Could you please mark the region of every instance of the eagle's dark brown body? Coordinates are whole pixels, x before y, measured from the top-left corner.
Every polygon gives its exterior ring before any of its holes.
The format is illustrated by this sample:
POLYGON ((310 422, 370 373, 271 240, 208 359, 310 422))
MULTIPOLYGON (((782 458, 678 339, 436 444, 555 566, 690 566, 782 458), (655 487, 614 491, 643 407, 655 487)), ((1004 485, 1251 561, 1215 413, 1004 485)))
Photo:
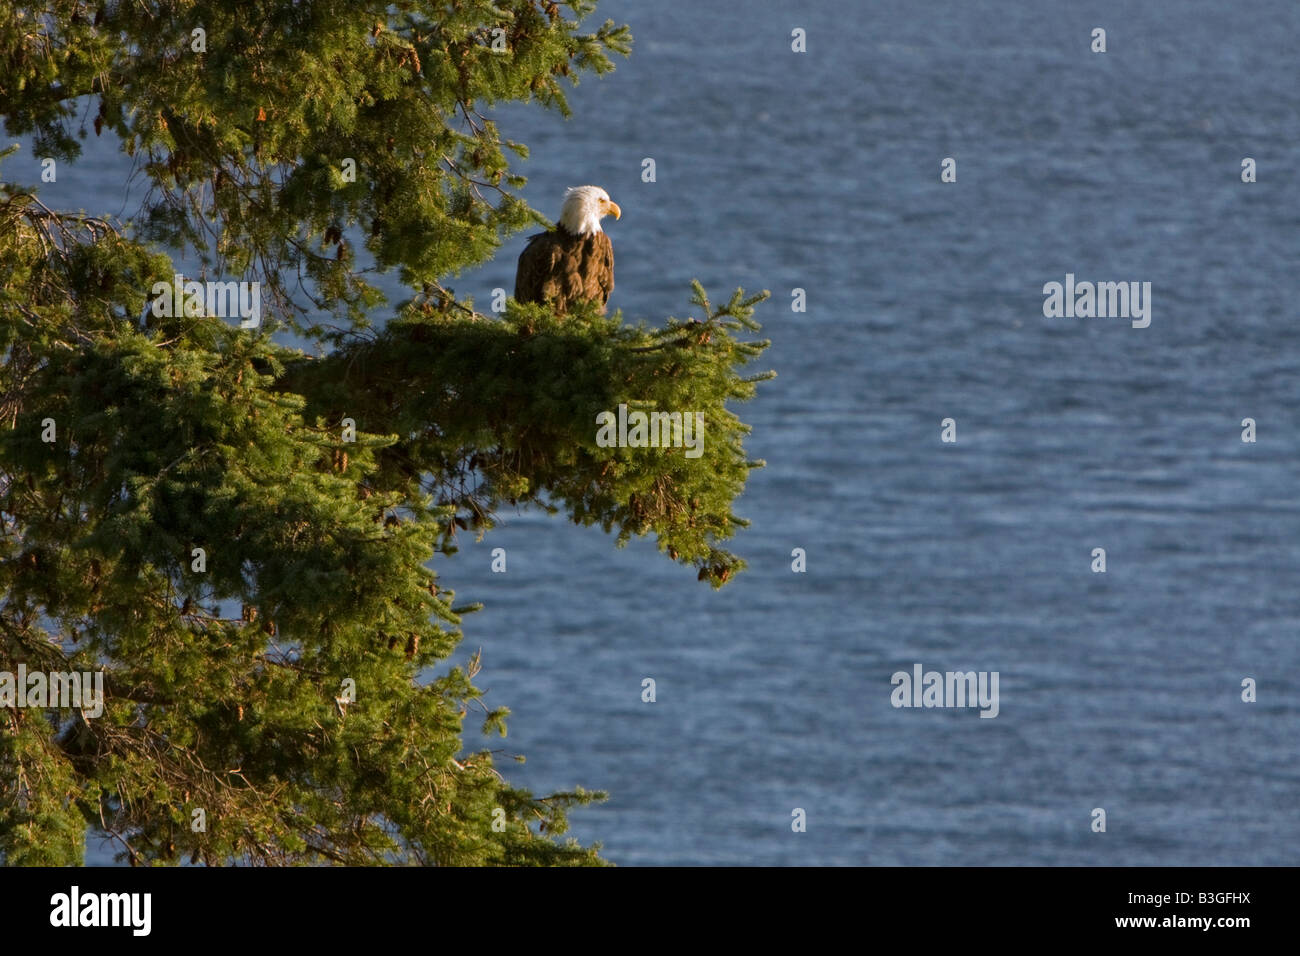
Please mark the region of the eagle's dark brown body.
POLYGON ((612 243, 604 231, 596 231, 583 235, 576 235, 567 231, 563 225, 557 225, 554 230, 532 236, 518 259, 514 298, 519 301, 549 304, 557 316, 565 315, 577 301, 595 301, 602 315, 614 286, 612 243))

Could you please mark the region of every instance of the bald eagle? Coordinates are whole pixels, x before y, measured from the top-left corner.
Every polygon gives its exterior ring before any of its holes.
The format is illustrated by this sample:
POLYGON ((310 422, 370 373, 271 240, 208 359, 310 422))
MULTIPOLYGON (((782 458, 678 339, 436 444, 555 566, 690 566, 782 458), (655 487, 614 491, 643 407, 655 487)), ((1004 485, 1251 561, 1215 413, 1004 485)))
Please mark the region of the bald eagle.
POLYGON ((558 225, 554 230, 532 236, 518 259, 514 298, 520 302, 549 304, 557 316, 564 316, 578 301, 596 301, 602 314, 614 285, 612 243, 599 224, 603 215, 612 214, 616 220, 621 217, 620 207, 612 201, 605 190, 596 186, 586 185, 567 189, 558 225))

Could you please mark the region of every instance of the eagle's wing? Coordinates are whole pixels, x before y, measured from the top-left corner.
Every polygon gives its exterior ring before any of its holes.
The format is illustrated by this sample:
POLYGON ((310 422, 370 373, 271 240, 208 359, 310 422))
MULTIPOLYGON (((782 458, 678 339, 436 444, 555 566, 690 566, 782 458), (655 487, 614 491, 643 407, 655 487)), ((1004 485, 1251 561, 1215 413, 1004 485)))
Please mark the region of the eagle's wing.
POLYGON ((560 272, 559 266, 563 255, 555 232, 538 233, 531 237, 518 258, 514 298, 520 302, 544 303, 555 298, 559 288, 554 280, 560 272))
POLYGON ((602 315, 614 286, 614 263, 612 243, 607 234, 601 231, 594 234, 589 265, 587 271, 587 282, 586 295, 600 304, 602 315))
POLYGON ((517 267, 515 297, 518 301, 548 304, 558 317, 565 315, 573 303, 584 300, 595 301, 603 313, 613 286, 613 255, 611 242, 604 231, 585 236, 574 236, 558 230, 532 236, 520 255, 517 267))

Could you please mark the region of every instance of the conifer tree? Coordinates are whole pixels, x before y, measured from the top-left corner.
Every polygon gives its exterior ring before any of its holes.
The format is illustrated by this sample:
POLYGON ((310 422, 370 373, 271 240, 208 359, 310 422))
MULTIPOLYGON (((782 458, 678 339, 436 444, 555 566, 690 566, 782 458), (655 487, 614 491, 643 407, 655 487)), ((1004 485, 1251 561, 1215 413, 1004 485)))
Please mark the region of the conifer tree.
MULTIPOLYGON (((487 752, 466 753, 461 738, 478 665, 440 669, 459 642, 466 612, 440 578, 460 534, 489 532, 502 505, 535 505, 628 538, 654 534, 662 551, 717 588, 744 564, 723 545, 744 522, 730 510, 753 466, 741 446, 748 429, 724 404, 750 398, 763 375, 741 375, 767 344, 743 339, 759 296, 736 295, 717 307, 694 285, 695 317, 645 329, 585 308, 558 320, 542 306, 511 303, 502 317, 482 315, 446 287, 447 277, 490 258, 504 237, 544 219, 526 203, 508 157, 527 155, 490 117, 493 104, 521 100, 566 113, 565 84, 613 69, 610 55, 630 52, 629 30, 609 22, 591 30, 592 0, 312 0, 17 0, 0 11, 0 112, 9 135, 30 137, 35 154, 75 168, 85 136, 116 136, 151 190, 130 222, 64 208, 33 184, 0 183, 0 671, 104 672, 104 712, 0 702, 0 860, 11 865, 81 862, 88 831, 112 838, 121 860, 133 863, 600 864, 597 849, 564 839, 567 810, 602 796, 579 788, 539 797, 509 784, 487 752), (210 314, 154 315, 155 285, 174 283, 180 257, 201 263, 201 278, 260 283, 263 321, 256 329, 210 314), (676 448, 605 447, 597 441, 596 415, 616 407, 700 410, 707 428, 701 456, 676 448), (396 272, 412 295, 388 306, 365 270, 396 272), (283 344, 288 330, 317 344, 315 356, 283 344)), ((483 729, 504 734, 507 710, 483 708, 483 729)))

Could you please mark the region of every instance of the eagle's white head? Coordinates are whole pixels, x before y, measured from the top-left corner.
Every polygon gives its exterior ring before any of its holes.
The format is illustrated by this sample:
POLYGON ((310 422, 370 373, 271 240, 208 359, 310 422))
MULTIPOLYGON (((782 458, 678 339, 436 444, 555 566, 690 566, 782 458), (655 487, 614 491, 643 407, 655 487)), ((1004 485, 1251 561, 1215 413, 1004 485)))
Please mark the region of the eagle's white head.
POLYGON ((590 185, 569 188, 566 192, 559 222, 569 232, 576 235, 583 235, 602 231, 600 220, 605 215, 612 214, 616 220, 621 217, 621 208, 610 200, 608 193, 602 188, 590 185))

